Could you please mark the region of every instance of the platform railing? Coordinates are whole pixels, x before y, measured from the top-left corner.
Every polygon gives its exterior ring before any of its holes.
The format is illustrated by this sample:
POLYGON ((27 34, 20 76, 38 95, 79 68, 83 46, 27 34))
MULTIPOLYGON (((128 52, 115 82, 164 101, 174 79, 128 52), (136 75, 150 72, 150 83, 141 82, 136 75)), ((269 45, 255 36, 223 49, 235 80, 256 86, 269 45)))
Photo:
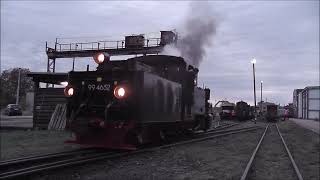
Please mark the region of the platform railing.
MULTIPOLYGON (((89 42, 69 43, 62 43, 56 42, 55 44, 56 50, 57 52, 72 51, 94 50, 114 49, 124 49, 125 47, 125 40, 121 40, 119 41, 105 41, 89 42)), ((160 46, 160 38, 147 38, 149 39, 145 39, 144 45, 146 45, 143 47, 153 47, 160 46)))

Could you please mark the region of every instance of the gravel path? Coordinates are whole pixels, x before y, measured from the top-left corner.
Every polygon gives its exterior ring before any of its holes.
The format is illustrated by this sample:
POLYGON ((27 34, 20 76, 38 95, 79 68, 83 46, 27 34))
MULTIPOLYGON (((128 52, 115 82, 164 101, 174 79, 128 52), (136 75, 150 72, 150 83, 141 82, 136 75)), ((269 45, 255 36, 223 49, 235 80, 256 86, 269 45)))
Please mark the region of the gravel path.
POLYGON ((250 172, 248 179, 253 180, 259 179, 260 180, 292 180, 297 179, 296 175, 288 155, 287 154, 285 148, 282 143, 281 139, 274 124, 270 124, 269 128, 259 149, 257 153, 250 172))
POLYGON ((51 171, 51 172, 34 176, 30 179, 83 179, 87 180, 92 179, 165 179, 238 179, 240 178, 252 151, 257 143, 264 129, 260 130, 236 135, 231 135, 211 140, 171 148, 155 152, 138 155, 100 162, 93 163, 77 167, 60 170, 51 171))
POLYGON ((279 122, 279 128, 296 163, 302 175, 305 180, 320 180, 320 143, 319 139, 320 139, 319 135, 312 131, 304 128, 290 121, 279 122))

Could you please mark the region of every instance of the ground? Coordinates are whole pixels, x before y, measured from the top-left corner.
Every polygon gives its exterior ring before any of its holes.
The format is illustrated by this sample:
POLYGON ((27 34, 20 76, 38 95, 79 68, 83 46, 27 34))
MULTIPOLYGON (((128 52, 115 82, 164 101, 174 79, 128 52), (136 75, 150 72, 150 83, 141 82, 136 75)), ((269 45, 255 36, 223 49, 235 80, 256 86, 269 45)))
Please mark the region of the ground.
POLYGON ((12 158, 18 158, 16 157, 35 155, 41 154, 52 153, 62 151, 71 150, 79 147, 77 145, 63 144, 64 140, 71 138, 71 133, 64 131, 57 131, 35 130, 1 130, 0 133, 1 155, 1 160, 12 158))
POLYGON ((256 132, 250 132, 239 135, 232 135, 203 142, 195 143, 149 153, 112 160, 85 165, 77 168, 56 171, 49 174, 43 174, 31 178, 34 179, 48 179, 52 178, 63 179, 63 178, 70 179, 239 179, 244 168, 250 156, 250 153, 259 139, 259 135, 263 132, 262 129, 256 132))
POLYGON ((290 118, 290 121, 292 121, 301 126, 311 130, 312 131, 318 134, 319 134, 320 127, 319 125, 319 121, 312 120, 302 119, 290 118))
MULTIPOLYGON (((206 141, 164 149, 158 151, 110 160, 100 161, 70 168, 66 168, 42 173, 31 176, 30 179, 46 179, 50 180, 71 179, 82 179, 86 180, 93 179, 220 179, 240 179, 246 165, 264 130, 264 128, 256 131, 222 137, 206 141)), ((20 156, 35 154, 69 150, 78 147, 63 144, 64 139, 70 138, 70 134, 63 131, 1 131, 1 155, 4 159, 20 156)), ((305 180, 306 179, 319 179, 319 135, 311 131, 301 127, 289 121, 278 123, 284 137, 305 180)), ((254 122, 247 122, 233 128, 237 128, 243 126, 253 126, 254 122)), ((258 122, 256 125, 265 126, 265 123, 258 122)), ((268 151, 272 151, 271 147, 268 151)))
POLYGON ((304 128, 294 123, 289 121, 290 122, 280 122, 279 125, 280 130, 295 161, 302 174, 303 178, 307 180, 318 180, 320 176, 320 141, 319 134, 312 131, 304 128))
POLYGON ((12 116, 0 115, 1 122, 0 120, 1 129, 32 129, 33 127, 33 116, 12 116))
POLYGON ((292 180, 296 179, 296 175, 288 155, 282 142, 274 123, 270 123, 269 127, 257 153, 247 179, 252 180, 257 180, 255 179, 264 180, 281 180, 288 179, 292 180))

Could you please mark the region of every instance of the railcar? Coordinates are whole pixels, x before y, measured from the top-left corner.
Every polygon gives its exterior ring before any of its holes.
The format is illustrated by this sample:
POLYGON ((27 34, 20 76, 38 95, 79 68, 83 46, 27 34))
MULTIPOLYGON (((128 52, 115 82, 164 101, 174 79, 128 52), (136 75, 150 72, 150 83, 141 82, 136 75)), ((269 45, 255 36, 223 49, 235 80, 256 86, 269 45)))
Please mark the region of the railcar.
POLYGON ((267 105, 266 109, 267 108, 265 116, 267 121, 276 121, 276 120, 278 116, 278 111, 277 113, 278 106, 276 105, 267 105))
POLYGON ((229 103, 231 102, 227 101, 221 100, 223 101, 218 101, 215 105, 213 109, 215 115, 217 112, 220 115, 221 119, 233 119, 235 117, 235 113, 234 108, 235 104, 233 103, 229 103))
POLYGON ((189 130, 207 130, 210 126, 211 119, 209 113, 209 106, 210 90, 207 88, 203 89, 196 86, 198 69, 186 64, 182 57, 159 55, 152 55, 137 57, 119 61, 109 61, 107 55, 102 53, 95 56, 95 60, 98 64, 97 71, 90 71, 76 72, 72 71, 68 73, 68 85, 65 89, 65 94, 67 97, 67 129, 74 133, 75 139, 66 142, 95 147, 130 149, 135 149, 141 144, 163 139, 167 133, 189 130))
POLYGON ((222 110, 220 115, 221 117, 221 119, 233 119, 235 116, 235 107, 234 103, 230 103, 226 101, 224 102, 223 102, 221 106, 222 110))
POLYGON ((241 121, 248 120, 250 119, 250 104, 249 106, 246 102, 242 101, 240 101, 236 103, 235 110, 236 118, 241 121))

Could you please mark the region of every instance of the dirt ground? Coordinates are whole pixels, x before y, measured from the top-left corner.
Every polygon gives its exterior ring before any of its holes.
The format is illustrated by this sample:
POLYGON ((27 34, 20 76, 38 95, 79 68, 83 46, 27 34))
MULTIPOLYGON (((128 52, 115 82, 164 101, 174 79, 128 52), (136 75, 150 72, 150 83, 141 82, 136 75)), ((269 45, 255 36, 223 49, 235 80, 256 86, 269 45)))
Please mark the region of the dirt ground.
POLYGON ((249 158, 259 139, 264 129, 259 130, 236 135, 231 135, 210 140, 171 148, 149 153, 120 158, 113 160, 107 160, 67 169, 51 171, 52 172, 32 176, 30 179, 83 179, 87 180, 92 179, 176 179, 238 179, 240 178, 249 158))
POLYGON ((71 138, 71 134, 69 132, 61 131, 56 131, 34 130, 0 130, 0 148, 1 160, 20 157, 27 156, 42 154, 53 153, 63 151, 70 150, 78 148, 78 145, 63 144, 64 141, 71 138))
POLYGON ((286 121, 284 122, 279 122, 279 126, 280 130, 295 161, 301 173, 303 178, 307 180, 316 180, 320 179, 320 139, 319 135, 312 131, 304 128, 290 121, 286 121))

